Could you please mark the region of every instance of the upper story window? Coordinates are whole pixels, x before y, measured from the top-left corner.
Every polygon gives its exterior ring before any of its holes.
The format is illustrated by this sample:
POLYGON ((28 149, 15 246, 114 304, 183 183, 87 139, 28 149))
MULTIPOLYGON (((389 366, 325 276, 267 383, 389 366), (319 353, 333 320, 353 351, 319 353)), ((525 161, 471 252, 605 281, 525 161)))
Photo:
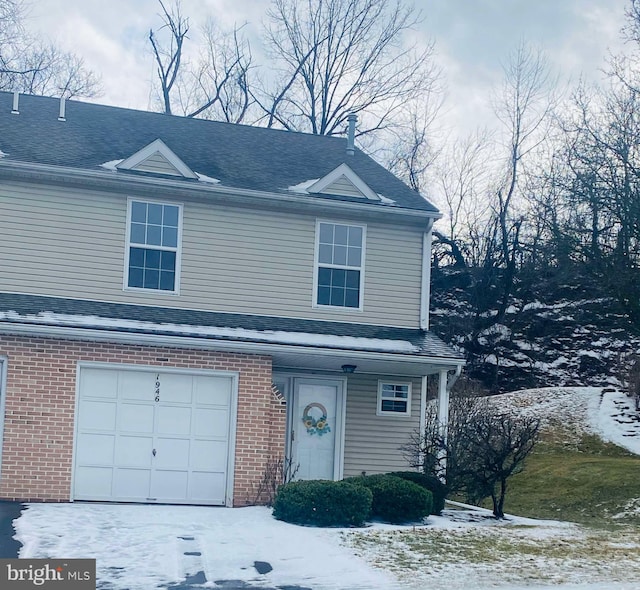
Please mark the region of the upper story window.
POLYGON ((155 290, 173 293, 178 293, 181 231, 181 205, 167 204, 134 200, 130 200, 129 205, 127 225, 127 250, 125 276, 125 287, 155 290))
POLYGON ((388 382, 380 381, 378 385, 378 395, 377 414, 380 415, 410 415, 411 393, 411 383, 406 383, 388 382))
POLYGON ((358 309, 363 309, 363 279, 365 238, 366 230, 365 226, 349 225, 318 221, 316 235, 317 246, 316 285, 314 303, 319 306, 329 306, 358 309))

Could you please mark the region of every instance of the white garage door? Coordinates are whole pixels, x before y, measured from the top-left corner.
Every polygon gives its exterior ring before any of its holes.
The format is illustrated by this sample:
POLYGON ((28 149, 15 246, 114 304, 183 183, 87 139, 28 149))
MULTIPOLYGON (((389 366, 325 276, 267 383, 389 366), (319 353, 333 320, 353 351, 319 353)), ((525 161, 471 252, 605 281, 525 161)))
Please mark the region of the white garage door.
POLYGON ((224 505, 229 495, 228 490, 232 431, 231 426, 235 381, 233 376, 122 368, 82 367, 80 373, 73 490, 73 499, 133 502, 151 502, 224 505))

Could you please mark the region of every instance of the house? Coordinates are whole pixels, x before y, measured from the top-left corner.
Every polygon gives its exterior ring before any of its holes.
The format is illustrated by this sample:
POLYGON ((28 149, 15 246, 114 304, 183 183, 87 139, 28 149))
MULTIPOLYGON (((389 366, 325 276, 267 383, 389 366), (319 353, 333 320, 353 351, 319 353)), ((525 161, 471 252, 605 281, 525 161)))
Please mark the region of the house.
POLYGON ((336 478, 406 468, 400 447, 422 426, 429 375, 436 379, 441 414, 447 410, 448 385, 462 367, 463 358, 428 331, 431 226, 440 213, 429 203, 353 145, 353 118, 348 139, 303 134, 3 92, 0 96, 0 422, 2 431, 0 498, 34 501, 79 500, 234 505, 250 504, 268 463, 286 456, 297 468, 297 478, 336 478))

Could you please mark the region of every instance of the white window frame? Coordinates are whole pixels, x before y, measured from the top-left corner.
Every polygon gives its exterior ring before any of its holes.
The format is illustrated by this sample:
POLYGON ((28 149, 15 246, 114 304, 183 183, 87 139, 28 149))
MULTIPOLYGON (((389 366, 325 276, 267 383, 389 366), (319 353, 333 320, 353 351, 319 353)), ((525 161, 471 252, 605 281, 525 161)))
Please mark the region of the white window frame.
POLYGON ((129 291, 151 293, 163 295, 180 295, 180 289, 181 262, 182 248, 183 204, 169 201, 150 200, 145 198, 129 197, 127 201, 126 226, 126 238, 124 260, 123 291, 129 291), (161 246, 145 245, 136 243, 132 244, 130 240, 131 234, 132 212, 132 202, 139 202, 147 204, 176 206, 178 210, 177 248, 161 246), (176 259, 174 289, 173 291, 158 289, 152 289, 141 287, 131 287, 128 285, 130 256, 130 247, 139 247, 147 249, 154 249, 162 251, 171 251, 176 253, 176 259))
POLYGON ((367 226, 363 224, 326 219, 317 219, 315 230, 314 266, 313 283, 313 294, 312 307, 325 310, 337 310, 343 312, 352 312, 357 311, 362 312, 364 308, 365 257, 366 259, 367 226), (361 228, 362 232, 361 257, 361 263, 359 267, 344 265, 327 264, 323 263, 322 266, 324 267, 348 270, 357 270, 360 272, 359 293, 359 307, 336 306, 323 304, 318 304, 318 286, 320 262, 319 259, 320 234, 320 225, 324 223, 334 225, 338 225, 361 228))
POLYGON ((391 380, 379 380, 378 383, 377 406, 377 416, 391 416, 402 417, 411 416, 412 390, 412 383, 408 382, 391 380), (405 401, 404 399, 399 398, 383 397, 383 385, 402 386, 407 386, 406 411, 404 412, 382 410, 382 400, 405 401))

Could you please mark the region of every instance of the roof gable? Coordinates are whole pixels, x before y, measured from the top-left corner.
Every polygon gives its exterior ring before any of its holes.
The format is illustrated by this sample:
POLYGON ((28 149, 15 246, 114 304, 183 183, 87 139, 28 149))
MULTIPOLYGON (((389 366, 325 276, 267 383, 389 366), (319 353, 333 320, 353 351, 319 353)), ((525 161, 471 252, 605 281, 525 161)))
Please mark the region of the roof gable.
POLYGON ((183 177, 186 178, 196 179, 197 175, 160 139, 157 139, 116 165, 116 169, 183 177))
POLYGON ((308 193, 321 193, 342 196, 360 197, 376 201, 381 200, 378 196, 347 164, 343 163, 328 174, 307 188, 308 193))

